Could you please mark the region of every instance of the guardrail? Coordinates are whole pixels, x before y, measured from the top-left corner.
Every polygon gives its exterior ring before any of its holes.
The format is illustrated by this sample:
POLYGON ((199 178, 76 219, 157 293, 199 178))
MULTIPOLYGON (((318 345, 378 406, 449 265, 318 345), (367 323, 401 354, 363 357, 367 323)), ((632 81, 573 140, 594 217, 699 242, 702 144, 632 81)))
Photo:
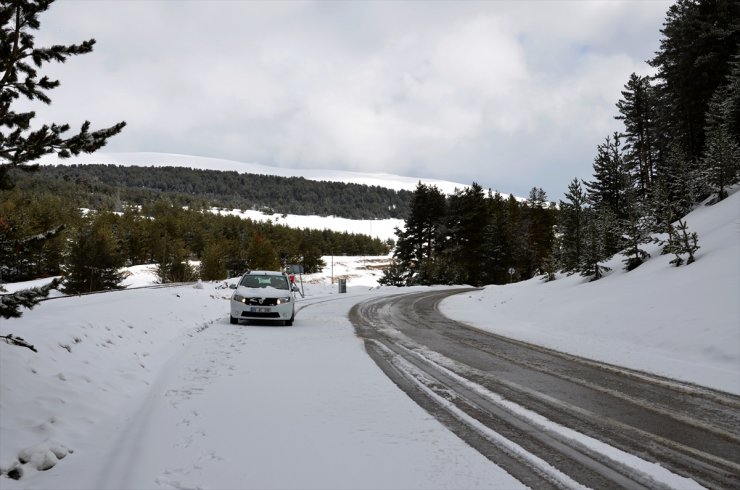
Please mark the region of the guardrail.
POLYGON ((97 294, 121 292, 142 289, 157 289, 193 285, 198 283, 196 282, 180 282, 178 283, 167 283, 144 286, 129 287, 120 289, 114 289, 81 293, 69 295, 63 294, 59 296, 47 297, 40 300, 40 302, 52 300, 56 299, 77 297, 97 294))

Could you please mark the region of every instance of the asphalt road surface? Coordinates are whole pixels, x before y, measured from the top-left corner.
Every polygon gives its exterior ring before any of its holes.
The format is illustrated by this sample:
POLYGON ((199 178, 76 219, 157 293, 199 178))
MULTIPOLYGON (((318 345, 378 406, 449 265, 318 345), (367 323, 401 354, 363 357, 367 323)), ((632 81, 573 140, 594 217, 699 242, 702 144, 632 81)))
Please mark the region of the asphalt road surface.
POLYGON ((360 303, 351 310, 350 317, 372 358, 402 390, 469 444, 525 484, 535 488, 565 488, 577 483, 593 488, 660 488, 665 486, 651 478, 649 473, 584 443, 566 430, 552 428, 532 413, 662 467, 711 488, 740 488, 740 397, 681 382, 573 356, 489 333, 444 317, 437 308, 443 298, 471 289, 457 289, 385 297, 360 303))

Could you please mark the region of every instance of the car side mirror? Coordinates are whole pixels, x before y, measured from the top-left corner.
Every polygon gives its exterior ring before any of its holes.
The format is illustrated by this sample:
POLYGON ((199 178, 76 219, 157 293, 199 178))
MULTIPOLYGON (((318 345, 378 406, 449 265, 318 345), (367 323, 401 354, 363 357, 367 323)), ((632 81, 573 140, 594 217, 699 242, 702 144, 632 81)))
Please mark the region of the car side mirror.
POLYGON ((229 285, 229 288, 232 289, 237 289, 237 285, 234 283, 233 283, 229 285))

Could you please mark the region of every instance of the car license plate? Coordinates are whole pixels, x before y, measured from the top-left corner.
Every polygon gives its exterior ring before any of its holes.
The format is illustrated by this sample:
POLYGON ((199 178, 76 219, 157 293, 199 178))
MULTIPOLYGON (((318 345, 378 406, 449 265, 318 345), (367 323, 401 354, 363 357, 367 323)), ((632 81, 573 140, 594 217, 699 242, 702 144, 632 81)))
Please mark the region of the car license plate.
POLYGON ((250 311, 254 313, 265 313, 270 312, 270 308, 268 307, 251 307, 250 311))

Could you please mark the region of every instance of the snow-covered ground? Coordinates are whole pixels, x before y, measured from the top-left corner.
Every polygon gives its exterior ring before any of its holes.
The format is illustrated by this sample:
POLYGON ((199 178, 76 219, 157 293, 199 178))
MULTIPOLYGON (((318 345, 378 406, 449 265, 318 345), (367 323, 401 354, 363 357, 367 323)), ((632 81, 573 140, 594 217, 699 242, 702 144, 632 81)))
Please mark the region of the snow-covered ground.
POLYGON ((293 228, 304 229, 329 230, 333 231, 367 235, 385 241, 389 239, 396 241, 395 229, 404 227, 404 220, 391 218, 374 220, 355 220, 331 216, 330 217, 311 215, 275 214, 268 214, 255 210, 226 210, 213 208, 211 212, 222 215, 232 215, 258 222, 273 221, 271 222, 293 228))
MULTIPOLYGON (((125 291, 48 299, 19 319, 0 320, 0 335, 14 333, 36 346, 38 352, 0 342, 0 488, 47 488, 515 488, 520 484, 458 439, 398 390, 369 359, 346 316, 352 305, 363 299, 413 290, 376 286, 382 257, 325 257, 327 268, 322 274, 303 277, 306 296, 300 299, 294 327, 228 324, 228 291, 221 282, 157 289, 134 289, 155 281, 149 266, 132 268, 125 291), (347 278, 349 292, 340 295, 332 279, 347 278), (16 481, 6 475, 15 468, 23 477, 16 481)), ((538 279, 507 286, 493 286, 445 301, 442 309, 451 316, 503 334, 588 357, 740 393, 740 192, 717 205, 700 207, 686 218, 691 230, 699 232, 697 263, 676 268, 654 251, 650 261, 630 273, 623 272, 617 256, 607 277, 591 284, 576 275, 545 284, 538 279)))

